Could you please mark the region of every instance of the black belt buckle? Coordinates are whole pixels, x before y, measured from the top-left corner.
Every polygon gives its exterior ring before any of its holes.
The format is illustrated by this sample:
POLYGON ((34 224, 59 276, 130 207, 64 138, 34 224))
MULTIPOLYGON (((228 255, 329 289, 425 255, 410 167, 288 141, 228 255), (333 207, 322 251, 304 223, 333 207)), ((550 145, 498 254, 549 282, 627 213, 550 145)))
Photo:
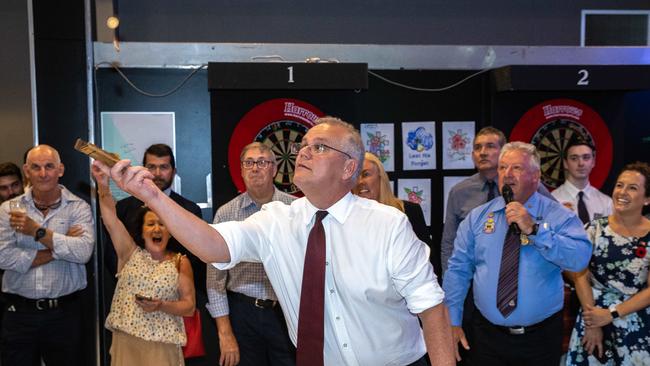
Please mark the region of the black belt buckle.
POLYGON ((259 308, 266 309, 274 307, 274 306, 276 302, 272 300, 266 299, 255 299, 254 305, 259 308))
POLYGON ((522 335, 526 333, 526 331, 525 327, 521 326, 523 327, 509 327, 508 330, 511 335, 522 335))

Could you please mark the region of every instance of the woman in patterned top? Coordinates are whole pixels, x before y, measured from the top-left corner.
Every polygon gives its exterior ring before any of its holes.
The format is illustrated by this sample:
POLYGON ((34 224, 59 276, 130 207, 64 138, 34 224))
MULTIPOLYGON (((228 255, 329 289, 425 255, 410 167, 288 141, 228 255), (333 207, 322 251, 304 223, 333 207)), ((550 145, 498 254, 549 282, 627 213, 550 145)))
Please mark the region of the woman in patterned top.
POLYGON ((573 274, 576 290, 582 306, 571 337, 567 361, 567 365, 648 365, 650 361, 650 292, 648 274, 650 255, 647 251, 650 238, 650 220, 642 216, 642 210, 650 204, 650 166, 645 163, 634 163, 626 166, 618 177, 612 196, 614 212, 608 217, 597 219, 591 222, 587 230, 594 247, 593 255, 588 268, 579 273, 573 274))
POLYGON ((182 317, 194 315, 195 301, 192 269, 189 261, 186 257, 166 250, 170 235, 164 224, 154 212, 144 207, 139 214, 140 223, 131 235, 116 215, 115 204, 108 186, 109 178, 93 165, 92 171, 97 183, 102 220, 111 238, 118 257, 118 279, 109 315, 106 320, 106 328, 112 331, 111 365, 168 365, 173 366, 184 365, 184 361, 181 346, 187 342, 182 317))

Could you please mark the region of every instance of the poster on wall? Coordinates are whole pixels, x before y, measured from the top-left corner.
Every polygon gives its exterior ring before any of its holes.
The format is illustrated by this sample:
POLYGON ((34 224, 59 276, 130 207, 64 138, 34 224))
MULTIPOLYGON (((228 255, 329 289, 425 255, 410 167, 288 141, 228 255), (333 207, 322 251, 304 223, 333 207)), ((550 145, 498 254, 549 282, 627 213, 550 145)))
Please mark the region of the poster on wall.
POLYGON ((366 151, 375 154, 383 164, 385 170, 388 172, 394 171, 394 124, 373 124, 367 123, 365 124, 361 124, 360 132, 366 151))
POLYGON ((446 218, 448 198, 451 190, 454 186, 463 180, 467 178, 466 176, 445 176, 443 179, 443 188, 444 200, 443 207, 444 211, 443 218, 443 224, 446 218))
POLYGON ((431 170, 436 169, 435 122, 429 121, 424 122, 402 122, 403 164, 403 170, 431 170))
MULTIPOLYGON (((123 159, 130 159, 133 165, 141 165, 145 150, 153 144, 163 143, 171 147, 172 151, 176 154, 175 143, 175 112, 101 112, 100 118, 101 122, 101 147, 108 151, 117 153, 123 159)), ((130 196, 118 188, 111 179, 111 192, 117 201, 130 196)), ((171 188, 176 192, 181 194, 180 178, 177 174, 171 188)))
POLYGON ((447 121, 442 123, 443 163, 443 169, 473 169, 474 165, 472 159, 472 146, 475 134, 475 121, 447 121))
POLYGON ((427 226, 430 226, 431 214, 431 183, 430 179, 398 179, 398 198, 415 203, 419 204, 422 208, 427 226))

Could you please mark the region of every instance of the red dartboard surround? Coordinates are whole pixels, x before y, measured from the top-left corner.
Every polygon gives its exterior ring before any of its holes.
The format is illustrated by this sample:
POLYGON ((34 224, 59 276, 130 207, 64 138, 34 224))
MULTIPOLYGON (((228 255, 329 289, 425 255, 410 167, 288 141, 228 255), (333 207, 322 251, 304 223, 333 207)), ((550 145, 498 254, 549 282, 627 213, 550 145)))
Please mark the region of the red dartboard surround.
POLYGON ((527 111, 520 119, 512 130, 509 140, 529 142, 536 146, 541 156, 542 181, 549 189, 554 189, 564 181, 564 173, 562 163, 562 152, 572 136, 577 135, 593 143, 597 151, 595 167, 590 176, 590 182, 595 188, 600 188, 607 178, 611 168, 613 159, 613 143, 611 135, 607 126, 599 114, 586 104, 570 99, 551 99, 538 104, 527 111))
POLYGON ((243 148, 251 142, 258 141, 271 147, 276 156, 278 167, 278 172, 275 177, 275 183, 278 188, 288 193, 299 193, 292 181, 295 157, 290 154, 289 147, 292 142, 300 142, 307 130, 313 126, 316 119, 325 115, 319 109, 308 103, 297 99, 279 98, 266 101, 255 106, 243 116, 237 124, 230 139, 228 150, 228 157, 229 169, 232 181, 240 192, 245 191, 245 186, 241 176, 240 155, 243 148))

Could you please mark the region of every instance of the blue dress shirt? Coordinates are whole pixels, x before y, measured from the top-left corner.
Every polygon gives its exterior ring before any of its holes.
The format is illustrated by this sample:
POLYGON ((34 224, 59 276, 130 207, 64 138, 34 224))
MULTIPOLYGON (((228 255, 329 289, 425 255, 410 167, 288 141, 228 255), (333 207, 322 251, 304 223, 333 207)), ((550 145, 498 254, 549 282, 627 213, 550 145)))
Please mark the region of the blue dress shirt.
POLYGON ((592 248, 581 222, 575 214, 558 203, 535 192, 524 205, 528 212, 539 225, 537 234, 529 236, 530 244, 521 246, 520 257, 517 308, 505 319, 496 306, 497 287, 504 240, 508 227, 505 215, 505 201, 499 197, 472 210, 467 218, 460 224, 454 244, 454 250, 443 283, 443 288, 446 294, 445 302, 449 308, 452 326, 460 326, 462 322, 463 303, 472 278, 474 282, 473 291, 474 299, 477 309, 493 324, 504 326, 525 326, 537 323, 562 309, 563 305, 563 283, 561 270, 580 271, 586 267, 591 256, 592 248))

